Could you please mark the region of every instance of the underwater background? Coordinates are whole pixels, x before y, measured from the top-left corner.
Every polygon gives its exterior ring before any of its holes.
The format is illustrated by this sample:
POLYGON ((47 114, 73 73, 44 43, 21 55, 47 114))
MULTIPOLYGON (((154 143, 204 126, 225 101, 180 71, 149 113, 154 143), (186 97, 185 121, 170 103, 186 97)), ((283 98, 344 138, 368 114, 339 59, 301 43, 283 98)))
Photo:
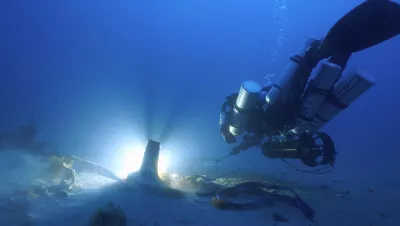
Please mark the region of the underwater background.
MULTIPOLYGON (((78 0, 60 1, 40 0, 36 1, 5 0, 0 2, 0 129, 4 130, 28 123, 33 118, 40 132, 38 139, 56 143, 58 152, 82 156, 118 172, 130 167, 129 153, 137 147, 144 147, 147 138, 161 140, 163 147, 161 155, 168 159, 167 171, 187 174, 199 172, 218 173, 238 169, 280 177, 297 183, 314 184, 340 180, 349 189, 373 188, 377 194, 366 203, 382 202, 393 212, 398 211, 400 181, 398 165, 399 157, 400 97, 399 36, 352 56, 348 68, 357 68, 373 76, 377 82, 374 86, 322 129, 334 138, 338 153, 337 162, 332 172, 324 175, 303 174, 292 169, 281 161, 264 158, 258 149, 252 149, 213 165, 205 163, 227 154, 231 147, 224 142, 219 132, 219 110, 226 96, 237 91, 244 80, 254 80, 262 84, 270 83, 283 72, 291 57, 309 37, 321 38, 339 18, 363 1, 359 0, 316 0, 192 1, 188 0, 162 1, 88 1, 78 0)), ((293 162, 294 166, 303 167, 299 162, 293 162)))

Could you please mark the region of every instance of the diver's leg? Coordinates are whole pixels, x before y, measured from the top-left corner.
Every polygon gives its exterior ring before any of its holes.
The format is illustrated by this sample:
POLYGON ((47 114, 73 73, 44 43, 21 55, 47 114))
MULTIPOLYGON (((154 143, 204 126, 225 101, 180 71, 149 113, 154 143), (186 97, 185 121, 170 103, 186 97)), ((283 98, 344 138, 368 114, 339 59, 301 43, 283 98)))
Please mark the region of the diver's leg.
POLYGON ((329 31, 322 43, 320 50, 322 57, 325 58, 333 56, 338 52, 346 53, 350 54, 356 52, 369 48, 387 40, 400 34, 400 4, 387 0, 369 0, 364 2, 352 10, 340 19, 329 31))

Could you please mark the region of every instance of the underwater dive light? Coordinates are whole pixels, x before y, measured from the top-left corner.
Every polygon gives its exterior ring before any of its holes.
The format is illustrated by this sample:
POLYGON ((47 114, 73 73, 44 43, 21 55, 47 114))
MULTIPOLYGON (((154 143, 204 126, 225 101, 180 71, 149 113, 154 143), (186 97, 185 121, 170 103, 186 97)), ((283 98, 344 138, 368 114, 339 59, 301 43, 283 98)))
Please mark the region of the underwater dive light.
POLYGON ((146 145, 144 154, 141 166, 139 171, 142 176, 146 176, 147 177, 151 175, 157 177, 158 173, 158 165, 160 149, 160 142, 153 140, 148 140, 146 145))

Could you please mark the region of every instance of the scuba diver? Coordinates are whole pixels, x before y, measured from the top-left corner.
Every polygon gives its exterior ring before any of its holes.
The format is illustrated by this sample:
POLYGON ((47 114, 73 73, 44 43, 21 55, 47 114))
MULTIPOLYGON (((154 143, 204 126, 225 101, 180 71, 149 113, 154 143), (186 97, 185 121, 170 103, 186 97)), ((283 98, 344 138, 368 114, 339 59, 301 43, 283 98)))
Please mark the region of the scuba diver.
POLYGON ((326 173, 333 167, 336 156, 336 151, 332 139, 325 133, 318 131, 325 125, 366 91, 374 85, 374 79, 358 71, 353 71, 342 75, 350 56, 354 53, 371 47, 397 36, 400 32, 400 5, 392 1, 386 0, 368 0, 357 6, 340 19, 329 31, 323 39, 319 40, 310 38, 302 49, 292 57, 287 68, 274 84, 264 87, 252 81, 247 81, 242 84, 240 91, 227 97, 222 107, 220 117, 220 131, 226 143, 231 144, 236 143, 237 137, 242 136, 242 142, 234 147, 228 156, 239 153, 252 147, 259 147, 264 155, 269 158, 294 159, 299 159, 308 167, 324 166, 310 173, 326 173), (311 76, 312 70, 317 67, 315 75, 311 76))

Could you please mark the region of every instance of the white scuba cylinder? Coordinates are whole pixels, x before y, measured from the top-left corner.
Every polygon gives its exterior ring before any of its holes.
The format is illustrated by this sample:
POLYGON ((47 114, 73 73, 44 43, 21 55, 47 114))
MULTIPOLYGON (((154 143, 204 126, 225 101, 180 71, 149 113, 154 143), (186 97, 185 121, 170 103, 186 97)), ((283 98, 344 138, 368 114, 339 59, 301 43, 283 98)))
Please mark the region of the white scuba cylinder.
POLYGON ((335 82, 340 75, 342 68, 335 64, 328 62, 323 62, 318 69, 314 78, 308 86, 303 99, 300 110, 295 120, 295 126, 291 131, 297 135, 300 135, 306 131, 309 123, 313 120, 316 115, 318 110, 321 106, 325 100, 327 96, 331 90, 335 82))
POLYGON ((229 130, 234 136, 239 135, 245 131, 249 121, 249 117, 252 117, 248 113, 252 111, 257 107, 257 103, 260 97, 260 93, 262 89, 261 85, 253 81, 247 81, 243 82, 239 91, 233 111, 231 116, 229 130))
POLYGON ((293 78, 299 73, 296 73, 298 70, 301 62, 307 51, 313 43, 317 41, 317 40, 313 38, 309 38, 306 42, 302 49, 293 57, 292 57, 290 62, 284 72, 279 78, 277 82, 273 84, 272 88, 270 90, 267 94, 266 98, 266 102, 270 105, 273 105, 283 97, 290 87, 291 83, 294 79, 293 78))
POLYGON ((367 75, 358 71, 353 71, 343 76, 335 85, 333 89, 331 94, 331 98, 327 98, 318 111, 316 116, 309 125, 308 132, 313 133, 318 131, 323 126, 351 104, 354 101, 360 97, 364 93, 373 86, 375 82, 373 77, 367 75))

